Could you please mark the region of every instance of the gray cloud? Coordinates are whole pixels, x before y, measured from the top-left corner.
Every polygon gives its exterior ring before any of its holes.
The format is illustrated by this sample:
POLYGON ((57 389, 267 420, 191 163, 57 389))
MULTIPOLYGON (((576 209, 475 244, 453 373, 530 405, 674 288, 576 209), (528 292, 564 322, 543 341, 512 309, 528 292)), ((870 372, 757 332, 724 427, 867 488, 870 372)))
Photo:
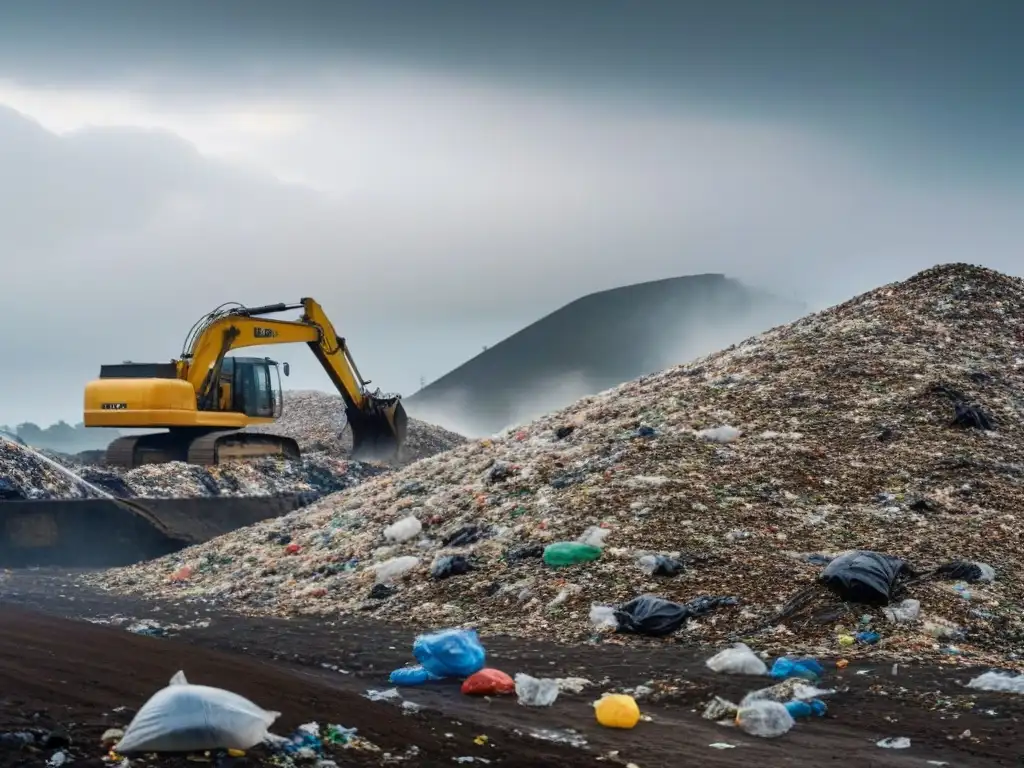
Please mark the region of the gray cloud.
MULTIPOLYGON (((624 283, 714 270, 820 306, 942 261, 965 260, 1019 273, 1019 212, 1024 201, 1024 155, 1017 150, 1024 100, 1012 80, 1024 67, 1013 31, 1020 5, 992 3, 982 13, 959 4, 866 2, 822 12, 819 3, 667 3, 622 15, 619 4, 469 4, 442 0, 426 5, 246 2, 190 3, 38 3, 0 10, 0 98, 21 88, 31 114, 80 122, 118 122, 121 106, 139 113, 127 123, 162 125, 164 132, 109 126, 55 135, 20 114, 0 109, 0 227, 5 234, 4 308, 28 333, 7 333, 0 345, 5 360, 0 420, 75 418, 83 385, 103 361, 170 358, 195 318, 224 300, 262 303, 313 295, 322 300, 351 341, 364 373, 385 388, 407 392, 578 295, 624 283), (206 150, 238 147, 231 165, 206 150)), ((293 386, 329 387, 306 352, 273 353, 293 362, 293 386)))
POLYGON ((431 3, 244 0, 180 0, 174 3, 139 3, 128 0, 94 0, 88 3, 35 0, 0 10, 0 75, 39 85, 86 83, 154 90, 165 100, 279 94, 283 90, 317 92, 322 82, 359 63, 434 71, 555 91, 582 90, 602 99, 665 102, 818 125, 889 157, 890 162, 915 163, 919 170, 972 172, 1011 177, 1024 162, 1012 149, 1024 126, 1024 96, 1016 85, 1024 60, 1019 40, 1024 8, 1017 0, 992 0, 980 6, 953 0, 865 0, 855 3, 822 3, 818 0, 723 0, 713 3, 684 0, 624 4, 610 0, 568 0, 555 4, 533 0, 510 3, 435 0, 431 3))

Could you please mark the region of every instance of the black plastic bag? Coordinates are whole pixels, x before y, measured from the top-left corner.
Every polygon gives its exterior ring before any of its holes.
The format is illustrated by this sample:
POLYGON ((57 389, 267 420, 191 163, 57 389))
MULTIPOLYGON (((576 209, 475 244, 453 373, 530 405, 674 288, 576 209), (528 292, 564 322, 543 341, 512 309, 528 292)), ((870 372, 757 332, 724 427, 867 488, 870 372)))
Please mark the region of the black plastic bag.
POLYGON ((473 525, 469 525, 459 529, 442 540, 442 546, 447 547, 456 547, 467 546, 478 541, 487 535, 487 530, 479 526, 473 525))
POLYGON ((685 565, 680 561, 670 557, 662 555, 656 555, 654 558, 654 567, 650 575, 670 577, 675 576, 685 571, 685 565))
POLYGON ((735 605, 738 601, 732 597, 700 597, 685 604, 680 604, 652 595, 643 595, 624 604, 615 609, 614 614, 618 624, 618 632, 641 634, 651 636, 664 636, 675 632, 690 618, 700 616, 723 605, 735 605))
POLYGON ((965 428, 973 428, 988 431, 995 430, 995 425, 990 415, 979 407, 969 405, 962 402, 958 402, 954 404, 955 411, 954 418, 954 425, 965 428))
POLYGON ((891 599, 897 583, 901 577, 910 573, 910 569, 906 562, 899 558, 872 551, 858 550, 840 555, 825 567, 819 580, 844 601, 859 603, 878 604, 887 604, 891 599))
POLYGON ((544 549, 544 545, 532 545, 528 544, 514 549, 509 549, 505 554, 505 560, 510 564, 521 561, 531 559, 538 559, 543 557, 544 549))
POLYGON ((952 561, 938 567, 934 573, 936 577, 943 579, 964 581, 968 582, 991 581, 994 577, 994 570, 986 564, 968 561, 952 561))
POLYGON ((465 556, 461 555, 444 556, 437 560, 432 569, 432 574, 434 578, 441 580, 453 576, 466 574, 473 570, 472 566, 465 556))

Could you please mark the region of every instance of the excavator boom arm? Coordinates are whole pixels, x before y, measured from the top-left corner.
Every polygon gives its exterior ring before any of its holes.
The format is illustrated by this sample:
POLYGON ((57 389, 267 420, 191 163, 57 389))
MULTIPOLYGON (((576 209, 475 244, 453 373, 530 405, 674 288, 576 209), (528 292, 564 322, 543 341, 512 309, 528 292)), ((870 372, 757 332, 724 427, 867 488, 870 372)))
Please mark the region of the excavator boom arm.
POLYGON ((277 304, 254 308, 240 308, 213 316, 192 335, 180 364, 184 368, 182 374, 195 390, 199 409, 209 408, 217 394, 215 387, 225 355, 232 350, 246 347, 303 342, 308 345, 343 398, 353 442, 352 457, 369 459, 395 455, 404 443, 408 419, 399 397, 366 393, 365 384, 343 338, 339 336, 321 306, 311 298, 305 298, 297 305, 277 304), (290 309, 303 309, 300 320, 280 320, 264 316, 290 309))
POLYGON ((298 305, 279 304, 241 310, 215 319, 198 334, 185 356, 186 378, 193 386, 200 401, 209 395, 211 382, 217 380, 210 371, 217 371, 224 357, 229 351, 247 347, 305 342, 309 346, 350 408, 363 410, 365 406, 364 383, 351 357, 344 339, 340 338, 320 305, 312 299, 306 298, 298 305), (262 315, 302 307, 303 314, 299 321, 270 318, 262 315))

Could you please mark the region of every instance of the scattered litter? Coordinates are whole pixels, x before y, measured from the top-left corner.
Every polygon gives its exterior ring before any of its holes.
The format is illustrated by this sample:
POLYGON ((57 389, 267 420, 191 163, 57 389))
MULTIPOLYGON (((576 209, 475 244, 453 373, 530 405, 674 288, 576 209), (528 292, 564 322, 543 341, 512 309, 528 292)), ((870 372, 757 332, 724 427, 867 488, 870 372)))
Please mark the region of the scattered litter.
POLYGON ((615 612, 615 617, 618 623, 618 631, 653 636, 663 636, 673 633, 683 625, 688 619, 703 615, 721 606, 736 605, 737 599, 729 597, 701 597, 683 605, 652 595, 642 595, 618 607, 615 612))
POLYGON ((748 706, 760 701, 773 701, 784 704, 790 701, 808 701, 833 694, 834 690, 821 689, 809 684, 800 678, 794 677, 772 686, 747 693, 741 701, 741 706, 748 706))
POLYGON ((751 735, 766 738, 775 738, 788 732, 794 726, 794 720, 784 704, 771 701, 760 701, 749 706, 740 708, 736 716, 736 724, 745 732, 751 735))
POLYGON ((919 600, 909 598, 896 605, 883 608, 883 613, 888 620, 893 623, 908 623, 917 621, 920 615, 921 605, 919 600))
POLYGON ((795 719, 799 718, 822 717, 827 713, 827 706, 822 700, 814 699, 809 701, 797 700, 786 702, 784 705, 791 716, 795 719))
POLYGON ((714 721, 720 721, 728 719, 734 720, 739 708, 738 706, 719 696, 715 696, 707 705, 702 715, 703 718, 714 721))
POLYGON ((1024 674, 1015 674, 999 671, 989 671, 974 678, 967 683, 967 687, 982 690, 996 692, 1006 692, 1024 694, 1024 674))
POLYGON ((414 515, 401 519, 384 529, 383 534, 386 540, 396 543, 401 543, 414 538, 419 535, 422 530, 422 524, 414 515))
POLYGON ((391 559, 378 564, 374 567, 377 583, 387 583, 399 578, 419 565, 419 558, 412 556, 404 556, 391 559))
POLYGON ((911 747, 911 739, 904 737, 891 737, 880 740, 876 744, 878 747, 888 749, 905 749, 911 747))
POLYGON ((940 566, 934 574, 940 578, 970 582, 993 582, 996 576, 995 571, 991 566, 984 563, 965 561, 953 561, 940 566))
POLYGON ((421 665, 415 665, 394 670, 390 673, 388 682, 393 685, 404 686, 415 686, 422 685, 426 683, 443 679, 443 677, 433 674, 421 665))
POLYGON ((736 745, 731 744, 723 742, 716 742, 709 744, 710 749, 711 748, 722 750, 727 749, 731 749, 736 747, 736 745))
POLYGON ((640 720, 640 712, 634 697, 622 694, 605 694, 602 698, 594 703, 595 713, 598 722, 604 727, 622 729, 633 729, 640 720))
POLYGON ((645 555, 637 559, 637 563, 640 570, 649 575, 671 577, 683 572, 684 568, 683 563, 671 557, 660 555, 645 555))
POLYGON ((744 643, 736 643, 730 648, 724 649, 707 660, 706 665, 714 671, 730 674, 757 675, 767 675, 768 669, 764 661, 760 658, 744 643))
POLYGON ((439 677, 463 677, 471 675, 484 667, 486 653, 475 630, 467 629, 450 629, 434 633, 418 636, 413 643, 413 654, 423 667, 430 673, 439 677))
POLYGON ((546 679, 536 678, 524 673, 517 673, 514 682, 518 703, 525 706, 542 707, 551 706, 557 699, 559 692, 559 687, 556 679, 546 679))
POLYGON ((179 671, 171 680, 168 686, 154 694, 137 713, 114 748, 116 752, 124 754, 136 752, 189 752, 218 749, 247 749, 261 742, 280 713, 264 710, 248 700, 226 690, 188 683, 183 672, 179 671))
POLYGON ((468 695, 478 695, 489 696, 513 694, 516 690, 515 681, 507 674, 497 669, 485 668, 474 673, 465 679, 460 689, 462 693, 468 695))
POLYGON ((899 558, 871 551, 859 550, 845 553, 837 557, 826 566, 821 575, 820 580, 843 600, 860 603, 888 603, 899 578, 907 573, 907 564, 899 558))
POLYGON ((770 676, 776 679, 784 679, 795 677, 812 681, 816 681, 822 677, 825 671, 821 663, 812 658, 795 659, 787 657, 779 657, 774 663, 770 671, 770 676))
POLYGON ((555 568, 565 567, 595 560, 599 558, 602 552, 601 547, 578 542, 557 542, 544 548, 543 557, 545 564, 555 568))
POLYGON ((392 688, 383 691, 374 689, 368 689, 362 696, 374 702, 388 702, 401 700, 401 695, 397 688, 392 688))

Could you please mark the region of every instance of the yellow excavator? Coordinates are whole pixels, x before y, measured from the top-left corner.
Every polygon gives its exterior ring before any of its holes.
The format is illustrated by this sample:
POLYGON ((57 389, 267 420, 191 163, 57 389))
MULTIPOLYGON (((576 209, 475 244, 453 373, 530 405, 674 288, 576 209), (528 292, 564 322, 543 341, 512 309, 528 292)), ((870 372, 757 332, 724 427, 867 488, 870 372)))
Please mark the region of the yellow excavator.
MULTIPOLYGON (((126 363, 101 366, 99 378, 86 384, 84 400, 84 423, 86 427, 167 429, 163 432, 117 438, 107 447, 106 464, 128 468, 177 460, 205 466, 272 455, 292 459, 301 457, 297 441, 277 435, 243 431, 248 426, 272 423, 281 416, 283 406, 279 363, 271 359, 228 356, 230 351, 248 347, 304 342, 309 346, 344 400, 353 443, 352 459, 386 461, 396 458, 406 437, 407 417, 399 396, 370 392, 351 356, 346 340, 339 335, 320 305, 309 297, 296 304, 282 303, 249 308, 238 304, 223 304, 196 323, 186 338, 181 357, 166 363, 126 363), (273 319, 266 316, 300 308, 303 314, 296 320, 273 319)), ((289 375, 289 364, 284 363, 284 375, 289 375)))

